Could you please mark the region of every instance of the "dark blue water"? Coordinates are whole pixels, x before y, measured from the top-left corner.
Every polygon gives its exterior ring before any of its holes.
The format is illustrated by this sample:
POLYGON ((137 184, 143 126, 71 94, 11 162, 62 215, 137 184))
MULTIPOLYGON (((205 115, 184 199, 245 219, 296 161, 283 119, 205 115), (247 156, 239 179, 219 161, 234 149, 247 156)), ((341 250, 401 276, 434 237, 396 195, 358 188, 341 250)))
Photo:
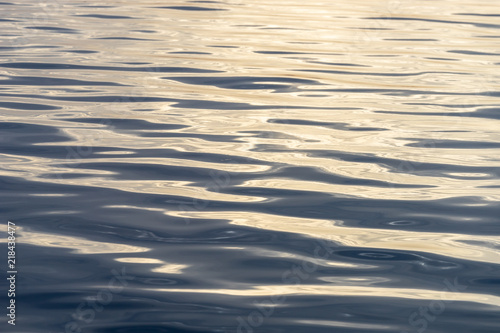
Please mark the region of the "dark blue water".
POLYGON ((3 282, 1 332, 34 333, 164 333, 168 332, 287 333, 495 333, 500 332, 500 60, 500 3, 496 1, 299 1, 295 0, 161 1, 30 1, 0 2, 0 165, 2 268, 6 277, 15 276, 15 295, 9 295, 13 280, 3 282), (8 220, 15 224, 15 266, 8 268, 8 220), (15 299, 15 318, 6 308, 15 299))

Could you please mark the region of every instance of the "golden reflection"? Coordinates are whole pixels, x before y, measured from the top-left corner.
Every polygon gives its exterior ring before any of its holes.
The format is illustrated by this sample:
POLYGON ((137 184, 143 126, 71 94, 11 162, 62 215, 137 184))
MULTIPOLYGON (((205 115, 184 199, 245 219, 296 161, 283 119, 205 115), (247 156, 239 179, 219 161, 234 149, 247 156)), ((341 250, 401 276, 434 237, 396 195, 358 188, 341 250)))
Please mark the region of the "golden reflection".
POLYGON ((70 236, 58 234, 53 234, 36 231, 37 232, 31 231, 25 227, 17 226, 16 227, 19 234, 18 236, 23 244, 28 244, 41 247, 60 248, 70 249, 72 253, 81 254, 97 254, 120 253, 128 253, 147 252, 151 249, 143 247, 128 245, 121 243, 114 243, 93 241, 79 237, 70 236))
POLYGON ((335 242, 343 246, 348 246, 389 250, 414 251, 421 251, 449 257, 496 264, 500 261, 500 254, 497 250, 479 245, 474 245, 467 242, 490 242, 500 244, 500 236, 471 235, 452 233, 423 232, 353 227, 342 227, 342 221, 290 217, 247 212, 243 218, 240 212, 192 212, 177 212, 177 216, 195 218, 228 219, 231 224, 247 226, 261 229, 300 234, 306 236, 335 242))
MULTIPOLYGON (((147 181, 143 180, 129 181, 92 178, 87 181, 87 186, 104 187, 110 189, 115 189, 129 192, 155 194, 182 196, 194 201, 210 201, 241 202, 262 202, 268 198, 262 197, 221 193, 220 187, 214 184, 208 189, 192 185, 192 182, 162 181, 147 181)), ((210 180, 208 180, 206 185, 210 184, 210 180)), ((147 209, 147 207, 141 206, 141 208, 147 209)))
MULTIPOLYGON (((260 257, 277 258, 291 258, 304 261, 311 261, 311 258, 305 255, 292 254, 288 252, 267 250, 267 249, 255 247, 247 247, 243 249, 248 253, 254 254, 260 257)), ((314 258, 314 263, 327 267, 333 267, 355 269, 361 269, 359 270, 368 269, 372 269, 377 267, 377 266, 365 264, 344 262, 338 262, 327 260, 329 259, 314 258)))
MULTIPOLYGON (((454 179, 445 180, 443 177, 428 177, 429 181, 422 181, 420 177, 416 176, 400 175, 393 176, 392 174, 387 176, 391 183, 376 183, 372 186, 350 184, 348 178, 344 181, 348 184, 331 184, 319 181, 304 181, 295 179, 287 178, 278 179, 269 177, 270 178, 246 181, 241 186, 255 187, 265 189, 270 188, 274 188, 303 191, 307 191, 313 193, 326 193, 336 197, 363 198, 370 199, 407 200, 411 201, 416 200, 432 200, 443 199, 453 196, 459 196, 463 195, 464 189, 463 181, 454 179), (396 186, 406 184, 422 185, 422 188, 406 188, 396 186)), ((469 190, 469 195, 476 195, 482 198, 486 195, 494 199, 500 200, 500 194, 498 194, 498 189, 481 187, 491 185, 497 182, 490 179, 485 180, 477 180, 473 183, 470 179, 471 187, 467 189, 469 190)), ((381 173, 375 173, 365 172, 356 177, 352 176, 351 179, 361 182, 362 179, 384 182, 381 173)))
POLYGON ((350 329, 355 328, 373 330, 396 330, 395 325, 383 324, 377 324, 373 323, 365 324, 357 322, 353 322, 354 319, 349 322, 347 317, 345 321, 324 320, 316 319, 294 319, 290 320, 294 323, 319 326, 340 327, 345 327, 350 329))
POLYGON ((181 274, 185 268, 189 267, 189 265, 177 264, 166 264, 151 270, 154 272, 169 274, 181 274))
POLYGON ((237 296, 256 297, 278 295, 310 295, 333 296, 344 296, 398 298, 420 300, 441 300, 469 302, 495 306, 500 306, 500 297, 486 294, 469 293, 465 291, 458 292, 448 291, 439 291, 426 289, 394 288, 356 286, 345 286, 327 285, 323 284, 319 285, 314 285, 303 284, 299 285, 260 285, 256 286, 242 285, 240 289, 178 289, 159 289, 165 292, 215 294, 237 296))
POLYGON ((151 258, 127 257, 122 258, 116 258, 115 260, 119 262, 131 263, 142 264, 159 264, 160 266, 152 269, 151 271, 154 272, 169 274, 181 274, 185 268, 189 267, 189 265, 182 264, 168 263, 162 260, 151 258))
POLYGON ((120 258, 116 258, 115 260, 119 262, 131 263, 146 264, 160 264, 164 263, 164 262, 158 259, 151 258, 133 257, 124 257, 120 258))

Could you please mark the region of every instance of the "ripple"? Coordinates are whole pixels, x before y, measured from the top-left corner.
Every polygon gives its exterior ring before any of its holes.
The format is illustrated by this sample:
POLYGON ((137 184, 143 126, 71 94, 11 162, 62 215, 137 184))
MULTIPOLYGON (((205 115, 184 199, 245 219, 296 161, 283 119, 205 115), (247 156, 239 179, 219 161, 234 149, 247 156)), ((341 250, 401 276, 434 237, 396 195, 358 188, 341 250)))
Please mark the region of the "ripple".
POLYGON ((61 107, 43 104, 24 103, 14 102, 0 102, 0 107, 9 109, 26 110, 54 110, 61 109, 61 107))
POLYGON ((59 33, 68 34, 74 34, 78 33, 78 31, 73 29, 57 27, 43 26, 32 26, 30 27, 25 27, 25 29, 33 29, 42 30, 59 33))
POLYGON ((83 14, 81 15, 75 15, 73 16, 80 17, 86 17, 102 19, 134 19, 134 17, 126 16, 112 15, 94 14, 83 14))
MULTIPOLYGON (((0 67, 9 68, 32 69, 69 70, 67 69, 82 70, 119 71, 157 72, 160 73, 167 72, 199 73, 218 73, 219 71, 182 67, 167 67, 163 66, 153 67, 123 67, 101 66, 92 66, 68 64, 48 63, 31 63, 16 62, 12 63, 4 63, 0 64, 0 67)), ((114 37, 110 37, 111 39, 115 39, 114 37)))
POLYGON ((166 77, 163 79, 173 80, 187 84, 204 85, 202 86, 212 85, 219 88, 230 89, 271 89, 275 92, 285 92, 300 91, 300 88, 297 88, 298 85, 319 85, 320 83, 316 81, 303 79, 291 78, 267 77, 237 77, 234 76, 230 77, 166 77))
POLYGON ((165 9, 169 9, 185 11, 226 11, 229 9, 217 8, 204 7, 194 6, 167 6, 165 7, 156 7, 154 8, 165 9))
POLYGON ((500 25, 496 24, 490 24, 473 22, 459 21, 440 20, 434 19, 415 18, 409 17, 368 17, 365 19, 376 20, 380 20, 403 21, 417 21, 429 23, 434 23, 457 24, 468 24, 481 28, 490 28, 496 29, 500 28, 500 25))

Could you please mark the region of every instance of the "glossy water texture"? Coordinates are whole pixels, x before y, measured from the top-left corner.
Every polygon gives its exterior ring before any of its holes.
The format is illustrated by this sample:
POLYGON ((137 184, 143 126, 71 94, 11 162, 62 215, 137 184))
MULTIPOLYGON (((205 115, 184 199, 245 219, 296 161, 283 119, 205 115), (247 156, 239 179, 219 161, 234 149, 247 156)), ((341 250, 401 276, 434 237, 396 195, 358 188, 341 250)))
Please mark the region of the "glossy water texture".
MULTIPOLYGON (((239 0, 215 1, 48 0, 0 2, 0 134, 0 178, 2 225, 12 220, 17 226, 17 326, 2 324, 1 332, 44 333, 283 332, 500 333, 500 59, 500 3, 496 0, 411 1, 239 0)), ((3 248, 7 248, 5 226, 0 234, 3 248)), ((2 308, 8 305, 2 288, 2 308)))

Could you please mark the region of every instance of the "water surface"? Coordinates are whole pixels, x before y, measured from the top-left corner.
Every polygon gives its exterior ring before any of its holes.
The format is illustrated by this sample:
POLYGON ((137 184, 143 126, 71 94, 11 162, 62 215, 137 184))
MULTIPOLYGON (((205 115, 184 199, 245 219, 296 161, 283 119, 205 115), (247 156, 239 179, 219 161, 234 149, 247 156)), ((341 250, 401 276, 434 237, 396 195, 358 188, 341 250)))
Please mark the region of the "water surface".
POLYGON ((499 3, 495 1, 300 1, 296 0, 158 1, 114 0, 103 2, 49 0, 0 3, 0 161, 1 219, 17 223, 17 325, 2 324, 2 332, 44 333, 275 332, 359 333, 364 332, 493 333, 500 332, 500 174, 499 3))

